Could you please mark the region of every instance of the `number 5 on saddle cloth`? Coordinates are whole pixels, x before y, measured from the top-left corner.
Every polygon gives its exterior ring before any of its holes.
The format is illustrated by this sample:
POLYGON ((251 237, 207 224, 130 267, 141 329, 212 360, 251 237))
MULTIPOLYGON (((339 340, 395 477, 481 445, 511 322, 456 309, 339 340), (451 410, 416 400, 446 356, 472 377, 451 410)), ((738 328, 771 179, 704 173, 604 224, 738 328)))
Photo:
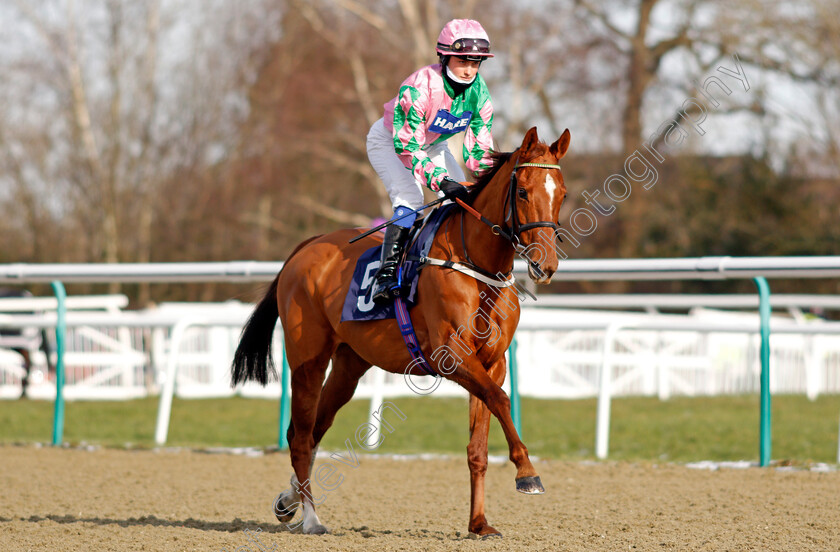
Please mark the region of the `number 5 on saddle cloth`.
MULTIPOLYGON (((375 246, 365 251, 358 259, 343 307, 341 321, 358 321, 397 318, 393 303, 374 303, 370 294, 374 276, 379 267, 380 250, 382 246, 375 246)), ((401 288, 406 292, 401 295, 409 307, 416 303, 416 287, 420 270, 423 266, 420 260, 426 257, 430 249, 437 230, 452 211, 454 204, 446 204, 437 208, 422 220, 421 226, 414 225, 398 271, 398 277, 401 288)))

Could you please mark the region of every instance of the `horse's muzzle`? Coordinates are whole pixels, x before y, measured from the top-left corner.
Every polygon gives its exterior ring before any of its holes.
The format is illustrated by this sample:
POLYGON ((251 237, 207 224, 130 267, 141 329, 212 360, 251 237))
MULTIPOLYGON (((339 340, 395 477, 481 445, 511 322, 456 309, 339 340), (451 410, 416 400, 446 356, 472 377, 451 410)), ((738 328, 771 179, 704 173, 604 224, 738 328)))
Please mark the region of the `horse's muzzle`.
POLYGON ((528 265, 528 270, 529 276, 534 283, 542 285, 550 283, 555 270, 554 268, 550 268, 542 264, 539 268, 535 268, 530 262, 528 265))

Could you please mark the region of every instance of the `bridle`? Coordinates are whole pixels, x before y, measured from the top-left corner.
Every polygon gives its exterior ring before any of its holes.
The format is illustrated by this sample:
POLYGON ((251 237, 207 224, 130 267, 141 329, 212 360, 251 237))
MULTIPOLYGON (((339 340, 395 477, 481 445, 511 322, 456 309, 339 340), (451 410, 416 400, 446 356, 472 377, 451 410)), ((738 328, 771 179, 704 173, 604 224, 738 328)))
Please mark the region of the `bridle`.
MULTIPOLYGON (((538 221, 521 224, 519 220, 518 213, 516 208, 517 170, 524 167, 531 167, 545 169, 554 169, 561 170, 561 166, 557 164, 537 163, 518 163, 518 158, 511 173, 509 187, 505 202, 505 223, 510 222, 504 228, 488 219, 476 210, 461 200, 457 200, 457 203, 478 220, 490 227, 493 234, 498 235, 510 242, 514 249, 537 273, 541 272, 539 265, 526 254, 526 247, 521 244, 521 234, 526 231, 543 227, 550 228, 556 231, 560 228, 559 223, 552 221, 538 221)), ((469 262, 474 265, 466 252, 466 243, 463 243, 464 251, 469 262)), ((462 242, 464 241, 462 223, 462 242)))
POLYGON ((519 168, 526 167, 532 167, 546 169, 554 169, 561 170, 560 165, 556 164, 534 163, 523 163, 516 164, 511 174, 509 192, 506 201, 506 211, 505 221, 511 223, 508 233, 514 245, 520 241, 521 233, 534 228, 544 227, 548 227, 554 230, 559 229, 559 224, 553 221, 540 221, 520 224, 517 211, 515 207, 517 184, 516 172, 519 168))

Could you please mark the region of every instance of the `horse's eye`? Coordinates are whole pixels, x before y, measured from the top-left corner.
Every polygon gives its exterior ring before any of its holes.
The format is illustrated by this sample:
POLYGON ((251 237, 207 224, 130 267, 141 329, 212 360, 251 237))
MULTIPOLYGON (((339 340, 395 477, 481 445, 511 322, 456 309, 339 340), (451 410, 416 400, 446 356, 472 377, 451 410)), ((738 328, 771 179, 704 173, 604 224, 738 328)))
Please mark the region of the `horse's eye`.
POLYGON ((518 188, 517 192, 520 199, 527 200, 528 195, 526 190, 523 188, 518 188))

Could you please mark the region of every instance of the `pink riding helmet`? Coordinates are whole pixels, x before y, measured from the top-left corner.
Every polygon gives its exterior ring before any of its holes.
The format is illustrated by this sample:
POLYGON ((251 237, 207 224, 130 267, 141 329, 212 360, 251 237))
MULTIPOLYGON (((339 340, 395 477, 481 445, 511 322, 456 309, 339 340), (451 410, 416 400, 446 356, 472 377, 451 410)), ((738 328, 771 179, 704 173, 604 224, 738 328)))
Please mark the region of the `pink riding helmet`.
POLYGON ((479 22, 467 19, 455 19, 448 22, 443 28, 438 38, 436 52, 442 55, 450 55, 463 56, 469 58, 475 58, 479 61, 484 58, 495 56, 490 52, 489 37, 479 22))

